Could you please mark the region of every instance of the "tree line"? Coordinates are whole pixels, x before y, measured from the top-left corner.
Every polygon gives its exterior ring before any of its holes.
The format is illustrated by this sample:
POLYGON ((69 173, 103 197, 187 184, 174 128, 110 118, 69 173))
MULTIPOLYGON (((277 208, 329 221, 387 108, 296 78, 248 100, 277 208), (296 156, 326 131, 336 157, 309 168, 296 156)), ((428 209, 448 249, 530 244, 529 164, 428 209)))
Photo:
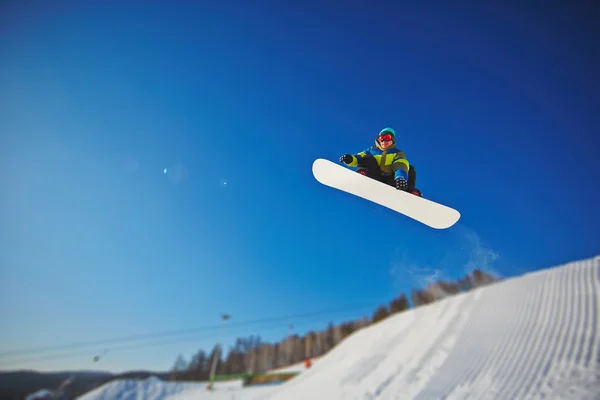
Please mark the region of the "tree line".
MULTIPOLYGON (((292 335, 277 343, 264 343, 258 335, 237 338, 226 354, 220 353, 216 370, 217 374, 261 373, 271 369, 283 367, 324 355, 351 334, 365 327, 378 322, 394 314, 418 307, 498 281, 499 279, 479 269, 474 269, 472 273, 455 281, 441 280, 429 283, 425 288, 412 289, 409 296, 402 292, 387 304, 378 306, 373 312, 371 316, 341 323, 337 325, 330 322, 324 331, 311 331, 302 336, 292 335)), ((187 361, 182 355, 178 356, 168 379, 182 381, 208 381, 212 362, 218 349, 218 344, 208 353, 202 348, 187 361)))

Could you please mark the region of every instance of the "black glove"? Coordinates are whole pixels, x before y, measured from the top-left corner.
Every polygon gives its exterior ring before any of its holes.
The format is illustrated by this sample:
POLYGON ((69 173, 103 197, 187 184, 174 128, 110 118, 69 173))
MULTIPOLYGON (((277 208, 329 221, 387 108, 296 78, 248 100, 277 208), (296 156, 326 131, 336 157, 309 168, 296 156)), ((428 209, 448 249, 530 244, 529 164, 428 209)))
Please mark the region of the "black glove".
POLYGON ((346 154, 340 157, 340 162, 347 164, 350 164, 352 162, 353 158, 351 154, 346 154))
POLYGON ((395 179, 395 186, 397 190, 401 190, 406 191, 408 188, 407 181, 402 177, 400 177, 395 179))

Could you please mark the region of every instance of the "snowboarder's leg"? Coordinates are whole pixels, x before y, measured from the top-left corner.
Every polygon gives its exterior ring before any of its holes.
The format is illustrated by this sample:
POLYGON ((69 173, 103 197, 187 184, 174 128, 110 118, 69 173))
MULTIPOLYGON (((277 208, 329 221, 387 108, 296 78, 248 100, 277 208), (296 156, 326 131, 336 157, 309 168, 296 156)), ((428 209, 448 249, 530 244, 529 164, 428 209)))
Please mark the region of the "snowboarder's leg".
POLYGON ((413 165, 410 165, 409 171, 408 174, 408 187, 407 192, 411 193, 420 197, 422 197, 420 190, 416 188, 416 171, 413 165))
POLYGON ((363 157, 358 160, 358 165, 357 172, 361 174, 376 180, 381 180, 381 172, 377 160, 372 156, 368 155, 363 157))
POLYGON ((366 156, 358 160, 358 167, 357 172, 391 186, 395 188, 395 180, 393 175, 383 175, 379 166, 376 159, 372 156, 366 156))
MULTIPOLYGON (((376 159, 372 156, 367 155, 358 160, 358 165, 357 172, 361 174, 389 185, 395 187, 394 175, 382 175, 382 174, 376 159)), ((408 189, 407 192, 422 197, 421 193, 416 187, 416 171, 411 164, 409 171, 408 189)))
POLYGON ((411 192, 415 189, 416 185, 416 171, 413 165, 410 165, 410 167, 408 173, 408 189, 407 191, 411 192))

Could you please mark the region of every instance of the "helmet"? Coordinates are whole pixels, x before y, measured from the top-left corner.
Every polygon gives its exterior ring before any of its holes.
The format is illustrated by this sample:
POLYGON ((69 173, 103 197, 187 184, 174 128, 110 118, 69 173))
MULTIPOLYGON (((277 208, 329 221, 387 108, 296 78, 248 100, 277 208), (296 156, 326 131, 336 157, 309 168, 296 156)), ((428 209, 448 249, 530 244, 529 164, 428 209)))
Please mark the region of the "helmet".
POLYGON ((396 142, 395 132, 394 129, 388 127, 383 129, 382 129, 375 140, 376 147, 378 147, 381 151, 382 149, 381 145, 379 141, 379 137, 383 135, 390 135, 392 138, 392 147, 395 146, 396 142))
POLYGON ((395 130, 393 128, 387 127, 383 129, 382 129, 379 134, 378 136, 379 136, 386 133, 391 134, 395 141, 395 130))

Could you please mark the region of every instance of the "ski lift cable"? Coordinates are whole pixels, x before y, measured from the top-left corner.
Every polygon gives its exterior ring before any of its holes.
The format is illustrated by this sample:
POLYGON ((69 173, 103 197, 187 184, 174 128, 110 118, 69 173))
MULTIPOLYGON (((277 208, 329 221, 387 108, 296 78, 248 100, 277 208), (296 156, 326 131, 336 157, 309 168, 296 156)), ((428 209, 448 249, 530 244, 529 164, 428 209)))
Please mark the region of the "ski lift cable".
MULTIPOLYGON (((28 354, 36 354, 59 351, 70 349, 83 348, 97 346, 102 346, 122 342, 137 342, 151 339, 178 336, 212 330, 217 331, 223 327, 218 324, 193 328, 142 334, 110 338, 95 341, 77 342, 51 346, 21 349, 0 353, 0 357, 4 358, 20 356, 28 354)), ((254 320, 235 322, 228 322, 227 329, 238 327, 246 327, 254 325, 259 325, 271 322, 279 322, 289 320, 295 320, 314 316, 331 315, 342 312, 355 311, 373 307, 373 304, 358 306, 349 306, 336 309, 324 310, 308 313, 294 314, 283 316, 265 318, 254 320)), ((229 314, 222 314, 228 316, 230 318, 229 314)), ((6 362, 10 360, 2 360, 6 362)))

